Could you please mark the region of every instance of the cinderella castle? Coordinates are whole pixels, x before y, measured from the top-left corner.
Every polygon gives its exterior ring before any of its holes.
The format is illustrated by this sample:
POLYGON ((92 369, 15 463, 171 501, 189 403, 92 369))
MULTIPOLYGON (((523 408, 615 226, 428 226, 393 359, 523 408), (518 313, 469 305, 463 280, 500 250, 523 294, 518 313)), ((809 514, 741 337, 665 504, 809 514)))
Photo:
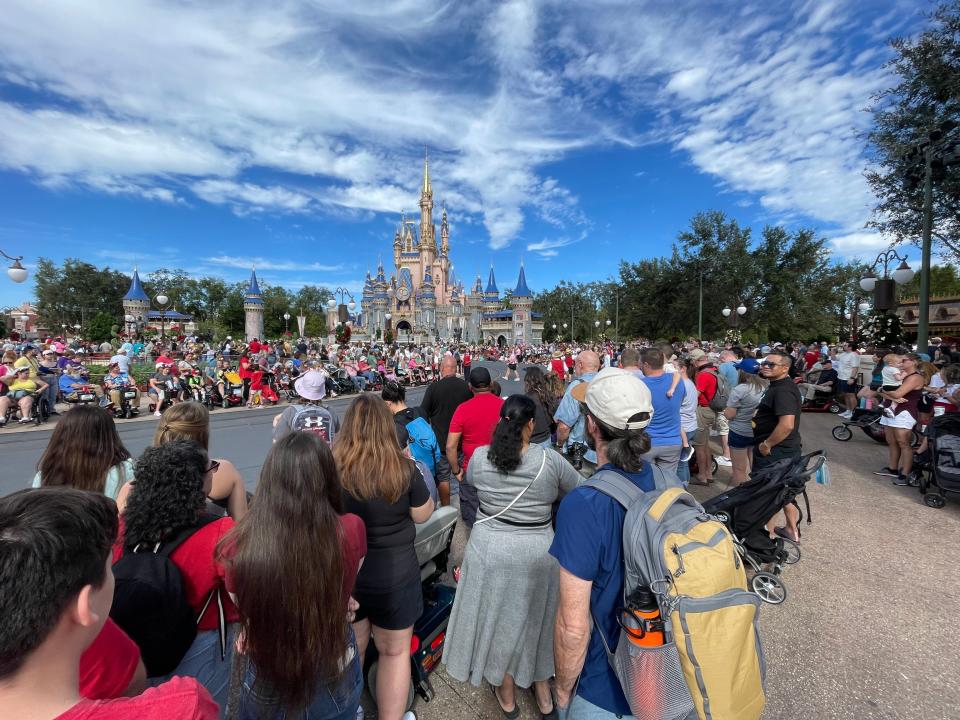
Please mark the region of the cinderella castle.
MULTIPOLYGON (((414 220, 402 217, 393 239, 393 271, 388 277, 380 259, 375 276, 368 272, 364 283, 359 312, 354 321, 354 337, 359 340, 374 341, 382 339, 389 330, 398 342, 453 341, 506 345, 541 342, 543 327, 542 315, 532 312, 533 295, 527 284, 522 263, 516 284, 508 295, 509 303, 499 293, 492 265, 485 288, 479 274, 469 292, 455 276, 450 251, 449 225, 445 207, 442 213, 438 245, 436 227, 433 221, 433 197, 428 158, 425 157, 420 202, 419 228, 414 220)), ((332 310, 327 321, 329 329, 337 324, 336 311, 332 310)))

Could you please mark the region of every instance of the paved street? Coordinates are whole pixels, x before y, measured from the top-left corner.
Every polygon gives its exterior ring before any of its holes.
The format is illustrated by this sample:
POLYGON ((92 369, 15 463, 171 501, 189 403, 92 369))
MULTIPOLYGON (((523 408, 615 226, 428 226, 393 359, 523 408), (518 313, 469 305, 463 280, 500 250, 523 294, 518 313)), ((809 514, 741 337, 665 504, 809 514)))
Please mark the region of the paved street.
MULTIPOLYGON (((956 571, 956 550, 960 536, 960 500, 951 498, 943 510, 927 509, 915 489, 893 487, 889 480, 869 473, 886 462, 885 448, 858 432, 847 444, 834 441, 828 433, 836 421, 831 415, 805 414, 801 426, 805 449, 826 449, 833 473, 832 486, 809 485, 814 524, 803 526, 802 562, 785 570, 788 597, 784 606, 764 606, 761 627, 768 668, 768 707, 765 717, 780 720, 820 720, 856 718, 931 720, 956 717, 960 701, 960 631, 954 617, 960 604, 960 576, 956 571)), ((271 410, 216 411, 213 415, 212 451, 237 463, 251 489, 270 443, 271 410)), ((442 668, 431 676, 438 696, 432 703, 415 706, 421 720, 501 717, 488 690, 451 681, 442 668)), ((0 494, 27 485, 38 457, 49 435, 49 428, 24 432, 0 431, 0 494)), ((123 440, 135 455, 149 443, 156 422, 151 418, 120 424, 123 440)), ((529 694, 520 697, 524 718, 539 718, 529 694)), ((409 396, 411 406, 418 403, 423 389, 413 389, 409 396)), ((330 404, 341 413, 350 398, 337 399, 330 404)), ((704 500, 714 489, 694 488, 694 493, 704 500)), ((510 383, 504 393, 517 392, 517 384, 510 383)), ((462 555, 461 533, 454 554, 462 555)), ((368 718, 376 716, 367 699, 368 718)), ((720 488, 728 474, 721 470, 720 488)))

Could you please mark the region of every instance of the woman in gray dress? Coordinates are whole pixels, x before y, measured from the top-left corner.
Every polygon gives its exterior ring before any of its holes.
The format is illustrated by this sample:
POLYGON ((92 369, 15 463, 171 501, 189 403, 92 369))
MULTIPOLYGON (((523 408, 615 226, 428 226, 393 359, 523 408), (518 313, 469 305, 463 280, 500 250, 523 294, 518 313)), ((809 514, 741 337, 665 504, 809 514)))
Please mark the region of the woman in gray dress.
POLYGON ((490 446, 476 449, 463 480, 477 488, 481 511, 468 541, 442 659, 451 677, 479 686, 484 679, 489 683, 506 718, 519 717, 514 689, 533 687, 538 706, 544 718, 556 718, 548 681, 554 673, 553 631, 558 599, 559 571, 555 560, 547 553, 553 538, 550 507, 560 496, 576 487, 581 475, 557 452, 529 443, 535 424, 535 402, 525 395, 512 395, 503 404, 490 446))

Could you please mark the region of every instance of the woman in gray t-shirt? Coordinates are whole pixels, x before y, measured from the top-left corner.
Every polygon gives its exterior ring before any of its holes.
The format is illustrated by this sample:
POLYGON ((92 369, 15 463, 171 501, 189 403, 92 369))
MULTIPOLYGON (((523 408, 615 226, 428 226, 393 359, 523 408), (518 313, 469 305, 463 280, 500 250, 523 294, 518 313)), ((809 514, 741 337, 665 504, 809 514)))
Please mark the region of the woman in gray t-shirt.
POLYGON ((729 423, 730 432, 728 438, 731 453, 732 469, 731 484, 735 486, 746 482, 749 478, 752 463, 753 435, 752 419, 756 409, 768 385, 767 381, 758 375, 759 365, 754 358, 746 358, 736 364, 738 372, 738 384, 731 390, 724 413, 729 423))

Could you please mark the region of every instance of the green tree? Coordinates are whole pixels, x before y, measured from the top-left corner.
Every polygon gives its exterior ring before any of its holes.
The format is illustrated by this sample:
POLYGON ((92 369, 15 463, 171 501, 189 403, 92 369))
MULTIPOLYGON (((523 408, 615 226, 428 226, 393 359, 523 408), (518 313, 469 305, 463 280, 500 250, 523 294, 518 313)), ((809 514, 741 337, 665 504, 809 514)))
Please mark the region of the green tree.
MULTIPOLYGON (((940 265, 930 267, 930 296, 960 296, 960 272, 955 265, 940 265)), ((899 294, 900 298, 918 297, 919 293, 919 273, 917 273, 911 281, 899 287, 899 294)))
POLYGON ((102 311, 118 319, 122 317, 122 299, 129 287, 130 279, 125 274, 112 270, 108 267, 101 269, 89 263, 74 259, 66 258, 61 266, 46 258, 40 258, 34 278, 35 286, 34 290, 41 322, 52 330, 77 323, 84 325, 98 312, 102 311))
MULTIPOLYGON (((864 174, 878 200, 869 225, 894 238, 897 243, 918 241, 921 236, 922 216, 922 160, 909 152, 947 121, 960 122, 960 0, 950 0, 940 4, 930 17, 930 27, 914 39, 894 38, 889 42, 896 56, 888 63, 888 69, 896 79, 896 84, 876 95, 872 106, 873 127, 867 137, 872 168, 864 174)), ((944 257, 960 261, 960 166, 938 168, 933 188, 933 236, 944 257)))
POLYGON ((112 340, 114 335, 114 330, 116 321, 114 317, 104 312, 99 312, 81 329, 86 338, 99 343, 108 340, 112 340))

